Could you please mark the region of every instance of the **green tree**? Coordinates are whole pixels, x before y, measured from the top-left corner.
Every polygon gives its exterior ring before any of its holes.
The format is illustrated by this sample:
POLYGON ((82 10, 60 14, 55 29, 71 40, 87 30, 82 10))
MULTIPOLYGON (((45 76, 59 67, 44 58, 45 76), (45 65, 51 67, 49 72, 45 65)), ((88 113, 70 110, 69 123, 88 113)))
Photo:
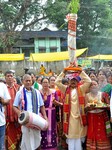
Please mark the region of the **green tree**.
POLYGON ((7 53, 11 53, 12 49, 12 47, 18 39, 19 36, 21 32, 25 30, 29 30, 34 28, 35 27, 33 26, 38 24, 38 29, 41 25, 41 20, 47 19, 46 18, 45 10, 44 9, 45 5, 40 3, 42 1, 38 0, 9 0, 7 1, 4 0, 0 1, 0 30, 5 32, 0 33, 0 47, 4 48, 2 52, 7 53), (17 32, 15 34, 15 31, 20 31, 19 33, 17 32))
MULTIPOLYGON (((77 36, 79 40, 77 40, 77 48, 89 47, 89 54, 91 55, 99 53, 109 53, 111 49, 112 45, 111 39, 112 31, 112 1, 110 0, 80 0, 80 8, 78 12, 77 29, 77 36)), ((71 1, 70 0, 66 1, 62 0, 56 0, 54 5, 51 7, 49 7, 49 12, 48 10, 47 14, 51 14, 49 18, 52 23, 56 24, 58 28, 62 27, 62 30, 67 29, 67 23, 64 23, 64 19, 65 19, 67 14, 71 12, 69 10, 68 12, 68 7, 71 1)))
POLYGON ((112 2, 109 0, 81 0, 80 5, 80 9, 78 14, 79 18, 78 16, 77 34, 81 39, 80 41, 79 39, 78 45, 79 47, 84 45, 90 48, 90 54, 98 53, 102 53, 107 52, 107 54, 110 48, 111 48, 109 45, 111 45, 112 42, 110 43, 111 36, 110 35, 112 27, 111 25, 112 23, 112 2), (106 49, 105 50, 105 51, 102 50, 106 49), (108 43, 108 45, 107 44, 105 43, 108 43))
POLYGON ((46 12, 46 15, 50 17, 49 18, 47 21, 48 24, 52 23, 56 25, 57 27, 57 28, 61 29, 65 29, 63 30, 67 29, 66 26, 67 28, 67 23, 65 23, 64 19, 65 19, 68 12, 68 9, 67 9, 69 2, 66 1, 68 0, 55 0, 54 4, 53 2, 52 4, 52 0, 48 0, 46 3, 46 10, 45 8, 46 12), (64 27, 63 25, 64 23, 64 27))
MULTIPOLYGON (((47 24, 54 23, 59 29, 63 30, 67 30, 67 23, 63 20, 67 17, 65 16, 70 12, 68 8, 71 1, 72 0, 47 0, 45 4, 42 4, 40 0, 9 0, 7 1, 4 0, 0 1, 0 30, 5 32, 0 33, 0 47, 4 47, 2 52, 7 53, 11 53, 12 48, 14 44, 15 44, 19 37, 21 32, 25 30, 32 30, 36 27, 37 31, 42 25, 43 24, 47 24), (14 31, 20 31, 19 33, 14 31)), ((78 12, 77 29, 77 36, 80 40, 77 40, 77 48, 87 47, 91 50, 89 50, 90 54, 98 53, 102 53, 102 48, 108 50, 110 53, 110 49, 112 46, 111 38, 112 36, 112 0, 80 0, 80 4, 80 8, 78 12)))

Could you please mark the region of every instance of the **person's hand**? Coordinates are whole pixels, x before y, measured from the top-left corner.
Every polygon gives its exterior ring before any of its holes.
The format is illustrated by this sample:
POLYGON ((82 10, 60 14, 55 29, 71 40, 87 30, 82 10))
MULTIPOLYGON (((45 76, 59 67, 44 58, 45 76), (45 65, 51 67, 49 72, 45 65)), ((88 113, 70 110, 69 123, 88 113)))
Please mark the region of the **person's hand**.
POLYGON ((77 70, 77 72, 80 76, 80 73, 83 71, 81 70, 77 70))
POLYGON ((46 116, 42 117, 47 121, 47 125, 45 129, 46 131, 49 127, 49 124, 48 117, 46 116))
POLYGON ((66 68, 65 70, 64 68, 63 73, 66 74, 67 72, 66 68))
POLYGON ((55 106, 63 106, 63 103, 60 102, 55 100, 54 98, 53 103, 55 106))
POLYGON ((86 109, 86 107, 90 107, 90 103, 87 103, 85 107, 86 109))
POLYGON ((93 110, 94 110, 94 109, 96 105, 90 104, 92 103, 87 103, 84 109, 85 109, 85 113, 86 112, 93 110))
POLYGON ((18 112, 17 116, 18 114, 18 118, 21 117, 21 113, 23 112, 19 111, 18 112))
POLYGON ((4 100, 1 96, 0 98, 0 102, 3 106, 4 102, 4 100))

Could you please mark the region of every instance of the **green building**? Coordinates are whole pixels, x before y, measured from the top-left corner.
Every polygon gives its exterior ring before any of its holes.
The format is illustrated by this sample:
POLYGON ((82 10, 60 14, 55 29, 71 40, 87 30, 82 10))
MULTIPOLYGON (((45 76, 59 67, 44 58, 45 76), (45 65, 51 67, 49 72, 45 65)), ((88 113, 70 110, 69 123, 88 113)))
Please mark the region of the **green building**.
POLYGON ((30 53, 41 53, 54 52, 58 52, 67 50, 67 31, 52 31, 46 28, 44 30, 40 31, 23 31, 21 34, 21 38, 19 40, 13 48, 14 52, 17 53, 24 53, 26 58, 30 56, 30 53))

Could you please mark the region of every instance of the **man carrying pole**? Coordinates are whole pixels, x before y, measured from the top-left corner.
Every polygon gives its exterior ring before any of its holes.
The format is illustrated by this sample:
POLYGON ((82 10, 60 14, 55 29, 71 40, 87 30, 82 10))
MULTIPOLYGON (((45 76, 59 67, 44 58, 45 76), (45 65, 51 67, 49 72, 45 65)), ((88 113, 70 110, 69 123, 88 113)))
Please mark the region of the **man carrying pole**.
POLYGON ((82 141, 84 142, 87 132, 87 128, 86 115, 84 109, 85 105, 85 100, 84 98, 85 94, 89 87, 91 83, 91 79, 88 76, 81 68, 77 67, 77 61, 75 56, 76 44, 76 25, 77 13, 79 6, 79 0, 72 0, 69 6, 70 7, 72 11, 71 10, 72 13, 67 15, 68 23, 68 46, 69 58, 70 66, 66 68, 64 68, 63 72, 58 76, 56 80, 56 84, 60 90, 64 93, 65 97, 63 104, 63 133, 66 135, 67 139, 68 146, 68 150, 82 150, 82 141), (69 85, 68 87, 62 84, 62 79, 65 77, 69 79, 69 85), (81 80, 83 80, 83 84, 79 86, 80 79, 81 80))

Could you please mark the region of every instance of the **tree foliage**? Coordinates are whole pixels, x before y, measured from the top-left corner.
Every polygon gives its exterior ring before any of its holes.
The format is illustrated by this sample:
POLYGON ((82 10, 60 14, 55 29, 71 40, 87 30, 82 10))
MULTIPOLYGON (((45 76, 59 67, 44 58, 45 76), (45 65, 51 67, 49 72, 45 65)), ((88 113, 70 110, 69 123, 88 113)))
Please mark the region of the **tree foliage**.
MULTIPOLYGON (((78 48, 87 47, 90 49, 89 51, 92 56, 92 54, 103 53, 109 53, 111 52, 112 42, 111 43, 112 37, 112 14, 112 1, 110 0, 80 0, 80 8, 78 12, 77 29, 77 36, 79 40, 77 40, 77 46, 78 48)), ((64 27, 61 29, 67 29, 67 23, 63 23, 65 18, 66 18, 67 13, 70 13, 67 8, 71 1, 70 0, 65 2, 64 0, 59 2, 59 0, 55 0, 55 4, 52 8, 52 12, 54 12, 55 13, 51 13, 50 19, 52 23, 57 24, 57 27, 64 27), (63 13, 61 16, 61 11, 63 11, 63 13), (64 26, 61 25, 64 24, 64 26), (61 5, 61 9, 60 7, 61 5)), ((49 12, 46 13, 50 13, 51 12, 51 8, 50 7, 49 12)))
MULTIPOLYGON (((41 0, 11 0, 5 1, 7 0, 4 0, 0 1, 0 30, 5 32, 0 33, 0 47, 4 47, 3 52, 6 53, 10 53, 12 48, 12 47, 18 39, 19 34, 15 34, 15 31, 19 31, 21 32, 25 30, 35 30, 33 29, 39 30, 39 29, 43 24, 47 24, 54 23, 59 29, 66 30, 67 28, 67 23, 63 20, 67 17, 65 16, 73 10, 70 9, 72 1, 73 2, 79 2, 79 0, 48 0, 43 4, 41 0)), ((79 39, 77 42, 77 48, 87 47, 90 49, 90 53, 100 53, 104 51, 101 51, 107 49, 109 53, 110 52, 112 45, 112 41, 111 43, 112 37, 112 0, 80 0, 80 6, 75 4, 75 8, 72 7, 72 9, 77 11, 77 7, 79 9, 78 13, 77 28, 77 36, 79 39)), ((43 0, 44 3, 46 1, 44 0, 43 0)))
POLYGON ((110 40, 111 37, 109 37, 110 31, 112 28, 111 23, 112 25, 112 11, 111 7, 112 2, 109 0, 81 0, 80 6, 81 6, 78 16, 79 16, 78 20, 78 24, 77 29, 78 27, 77 34, 80 38, 81 36, 81 39, 79 43, 79 47, 80 45, 84 45, 90 48, 90 54, 99 53, 109 53, 111 48, 110 45, 111 45, 110 40), (106 44, 107 42, 108 44, 108 45, 106 44))
POLYGON ((0 29, 5 32, 4 33, 3 35, 1 32, 0 37, 1 35, 0 46, 4 47, 3 48, 5 53, 11 52, 11 49, 14 43, 17 41, 18 37, 17 34, 15 37, 15 31, 23 31, 29 29, 33 29, 34 25, 38 24, 38 28, 40 27, 39 25, 40 21, 46 19, 46 15, 44 9, 44 5, 40 3, 42 2, 39 0, 7 0, 9 1, 2 0, 0 3, 0 29))
POLYGON ((80 7, 80 0, 71 0, 71 1, 68 6, 68 10, 70 11, 70 13, 78 14, 77 13, 80 7))

